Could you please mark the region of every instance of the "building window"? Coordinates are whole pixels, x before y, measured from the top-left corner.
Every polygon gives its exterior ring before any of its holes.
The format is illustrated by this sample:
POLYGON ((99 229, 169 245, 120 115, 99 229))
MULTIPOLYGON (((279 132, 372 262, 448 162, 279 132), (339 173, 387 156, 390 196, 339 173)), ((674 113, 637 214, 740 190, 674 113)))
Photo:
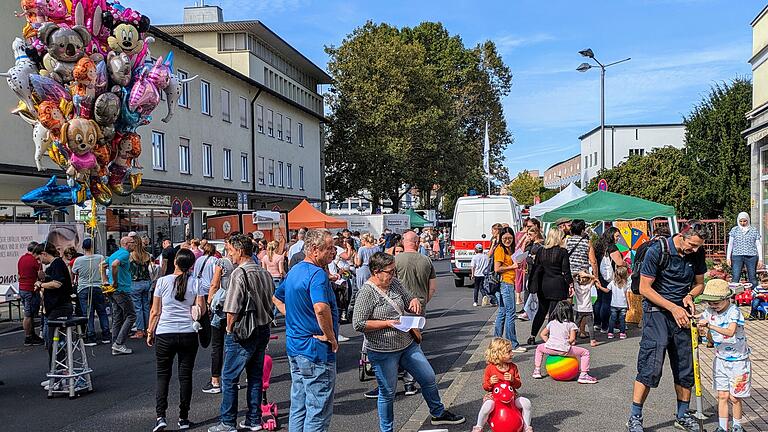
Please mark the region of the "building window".
POLYGON ((188 73, 182 70, 178 70, 178 75, 182 88, 181 93, 179 97, 178 104, 183 107, 189 108, 188 98, 189 90, 188 82, 182 82, 188 78, 188 73))
POLYGON ((276 125, 277 133, 277 137, 279 140, 283 140, 283 115, 279 113, 277 113, 277 121, 276 125))
POLYGON ((222 116, 223 120, 227 122, 231 122, 230 113, 230 92, 225 89, 221 89, 221 95, 220 93, 221 100, 222 112, 222 116))
POLYGON ((284 187, 284 164, 282 161, 278 161, 278 186, 280 187, 284 187))
POLYGON ((585 156, 585 163, 584 167, 587 168, 589 168, 589 157, 587 156, 585 156))
POLYGON ((287 117, 285 119, 286 123, 285 128, 285 139, 288 143, 292 143, 291 134, 292 126, 292 122, 291 118, 287 117))
POLYGON ((223 151, 223 166, 222 175, 225 180, 232 180, 231 174, 232 174, 231 150, 224 148, 223 151))
POLYGON ((287 187, 288 189, 292 189, 293 188, 292 179, 292 164, 288 163, 287 166, 287 187))
POLYGON ((259 157, 258 162, 258 182, 261 186, 265 184, 265 158, 263 157, 259 157))
POLYGON ((190 154, 189 139, 185 138, 180 138, 179 153, 179 167, 180 173, 185 174, 190 174, 190 160, 191 158, 190 154))
POLYGON ((297 128, 298 128, 297 132, 298 138, 298 143, 299 147, 304 147, 303 132, 303 124, 301 123, 297 123, 297 128))
POLYGON ((207 81, 201 80, 201 111, 203 114, 210 115, 211 111, 210 110, 210 85, 207 81))
POLYGON ((264 115, 263 106, 261 105, 257 105, 256 108, 257 124, 257 128, 258 132, 263 134, 264 132, 264 115))
POLYGON ((240 122, 240 126, 244 128, 248 128, 248 102, 246 98, 240 96, 239 101, 240 122))
POLYGON ((644 156, 645 149, 641 149, 629 149, 629 156, 644 156))
POLYGON ((300 190, 304 190, 304 168, 303 166, 299 166, 299 188, 300 190))
POLYGON ((274 114, 272 110, 271 109, 267 109, 267 132, 268 136, 273 137, 274 137, 274 114))
POLYGON ((205 144, 205 142, 202 146, 202 161, 203 177, 213 177, 212 146, 209 144, 205 144))
POLYGON ((246 153, 241 153, 241 181, 245 183, 249 183, 249 175, 248 158, 248 154, 246 153))
POLYGON ((594 152, 594 165, 597 165, 598 163, 598 156, 597 152, 594 152))
POLYGON ((275 186, 275 161, 272 159, 269 160, 268 170, 269 182, 269 186, 275 186))
POLYGON ((152 131, 152 146, 153 150, 152 155, 153 165, 153 169, 161 171, 165 170, 165 154, 164 137, 164 133, 157 131, 152 131))

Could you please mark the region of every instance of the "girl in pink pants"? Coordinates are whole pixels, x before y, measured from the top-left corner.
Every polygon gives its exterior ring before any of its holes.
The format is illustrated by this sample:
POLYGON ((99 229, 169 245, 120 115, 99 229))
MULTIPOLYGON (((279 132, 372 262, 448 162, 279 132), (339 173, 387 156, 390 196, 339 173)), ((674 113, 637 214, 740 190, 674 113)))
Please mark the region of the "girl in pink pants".
POLYGON ((544 354, 575 357, 579 360, 580 368, 580 375, 577 381, 582 384, 593 384, 598 382, 596 378, 589 375, 590 361, 590 352, 585 348, 574 346, 578 329, 572 318, 573 313, 570 301, 564 300, 556 304, 551 319, 540 335, 545 342, 537 346, 535 357, 535 368, 532 376, 536 379, 542 379, 540 369, 544 354))

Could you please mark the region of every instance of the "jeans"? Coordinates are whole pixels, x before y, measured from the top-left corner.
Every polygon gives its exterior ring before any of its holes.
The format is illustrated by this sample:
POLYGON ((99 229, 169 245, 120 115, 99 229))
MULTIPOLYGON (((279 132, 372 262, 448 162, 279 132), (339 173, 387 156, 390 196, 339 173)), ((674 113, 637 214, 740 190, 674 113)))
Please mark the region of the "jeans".
POLYGON ((765 302, 766 301, 758 297, 754 297, 751 302, 751 309, 750 314, 749 316, 756 319, 765 319, 765 314, 758 310, 758 308, 761 304, 765 302))
POLYGON ((612 334, 614 330, 617 323, 618 324, 620 333, 626 333, 626 323, 625 319, 627 308, 611 307, 610 310, 610 316, 608 326, 608 332, 612 334))
POLYGON ((112 303, 112 330, 113 342, 118 345, 123 345, 132 327, 136 320, 136 314, 132 300, 128 293, 119 291, 115 291, 112 295, 111 299, 112 303))
POLYGON ((132 287, 131 298, 135 308, 136 322, 136 326, 138 330, 146 330, 149 323, 149 314, 151 305, 150 294, 151 281, 147 280, 145 281, 132 281, 132 287))
POLYGON ((401 365, 406 371, 412 374, 421 387, 421 392, 433 417, 438 417, 444 414, 445 408, 440 399, 434 371, 425 356, 419 344, 413 343, 403 350, 394 352, 379 352, 368 350, 368 358, 371 362, 377 380, 379 391, 378 404, 378 412, 381 432, 393 432, 394 418, 393 404, 397 385, 398 369, 401 365))
POLYGON ((269 324, 257 327, 256 331, 248 340, 236 342, 230 334, 226 335, 224 341, 224 360, 221 383, 222 397, 220 409, 220 423, 235 427, 238 408, 238 384, 240 375, 245 370, 248 382, 246 394, 248 411, 246 417, 246 424, 261 424, 262 385, 264 357, 270 334, 269 324))
POLYGON ((515 325, 517 316, 516 315, 515 289, 513 284, 501 282, 499 294, 498 292, 497 297, 499 304, 494 333, 496 337, 501 337, 504 333, 507 339, 511 341, 513 348, 517 348, 520 345, 517 339, 515 325))
MULTIPOLYGON (((594 321, 595 325, 600 327, 604 331, 608 331, 608 324, 610 316, 610 305, 612 297, 612 292, 603 292, 602 290, 598 290, 597 299, 593 306, 594 316, 594 321)), ((608 286, 606 281, 603 286, 608 286)))
POLYGON ((179 419, 188 419, 192 393, 192 378, 195 360, 198 349, 198 333, 170 333, 157 335, 155 345, 157 371, 156 404, 156 417, 165 417, 168 404, 168 392, 173 366, 174 358, 178 355, 179 395, 179 419))
POLYGON ((221 377, 224 358, 224 344, 226 333, 224 323, 219 327, 211 326, 211 376, 217 378, 221 377))
POLYGON ((87 339, 95 338, 94 317, 97 313, 103 340, 111 339, 111 335, 109 319, 106 309, 106 301, 104 296, 100 287, 87 287, 78 292, 78 297, 81 308, 84 312, 86 317, 88 317, 87 334, 87 339))
POLYGON ((733 277, 732 279, 735 283, 740 281, 742 269, 744 265, 746 265, 748 281, 754 287, 758 286, 758 282, 756 274, 758 258, 758 256, 732 255, 732 267, 733 277))
POLYGON ((336 379, 336 362, 316 362, 309 358, 301 355, 289 356, 292 385, 291 383, 291 399, 288 432, 323 432, 328 430, 333 410, 334 391, 336 379))
POLYGON ((485 276, 474 276, 474 303, 478 303, 478 295, 482 293, 483 298, 488 294, 484 287, 485 276))

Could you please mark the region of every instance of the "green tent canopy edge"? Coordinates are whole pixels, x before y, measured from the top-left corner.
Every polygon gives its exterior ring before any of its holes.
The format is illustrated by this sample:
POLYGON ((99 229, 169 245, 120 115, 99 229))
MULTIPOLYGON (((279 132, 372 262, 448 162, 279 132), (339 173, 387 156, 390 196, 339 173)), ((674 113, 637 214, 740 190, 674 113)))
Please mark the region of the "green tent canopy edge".
POLYGON ((651 220, 657 218, 663 218, 674 219, 676 211, 674 207, 635 197, 606 191, 597 191, 565 204, 542 215, 542 223, 552 223, 561 218, 576 219, 582 219, 589 223, 600 221, 633 220, 651 220))

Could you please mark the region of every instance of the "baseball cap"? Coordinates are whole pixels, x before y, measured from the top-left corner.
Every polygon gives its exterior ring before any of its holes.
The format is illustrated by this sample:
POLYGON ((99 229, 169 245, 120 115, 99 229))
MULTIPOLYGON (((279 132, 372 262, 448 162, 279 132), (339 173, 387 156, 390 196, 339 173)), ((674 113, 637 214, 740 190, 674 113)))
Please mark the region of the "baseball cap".
POLYGON ((482 250, 483 248, 482 244, 479 243, 475 245, 475 250, 482 250))
POLYGON ((562 217, 560 218, 559 218, 555 221, 555 225, 559 225, 571 222, 572 221, 570 218, 562 217))
POLYGON ((137 236, 137 232, 133 231, 132 231, 128 233, 127 236, 132 237, 133 237, 137 236))
POLYGON ((90 250, 92 247, 92 240, 89 238, 87 238, 83 240, 82 244, 82 248, 90 250))

